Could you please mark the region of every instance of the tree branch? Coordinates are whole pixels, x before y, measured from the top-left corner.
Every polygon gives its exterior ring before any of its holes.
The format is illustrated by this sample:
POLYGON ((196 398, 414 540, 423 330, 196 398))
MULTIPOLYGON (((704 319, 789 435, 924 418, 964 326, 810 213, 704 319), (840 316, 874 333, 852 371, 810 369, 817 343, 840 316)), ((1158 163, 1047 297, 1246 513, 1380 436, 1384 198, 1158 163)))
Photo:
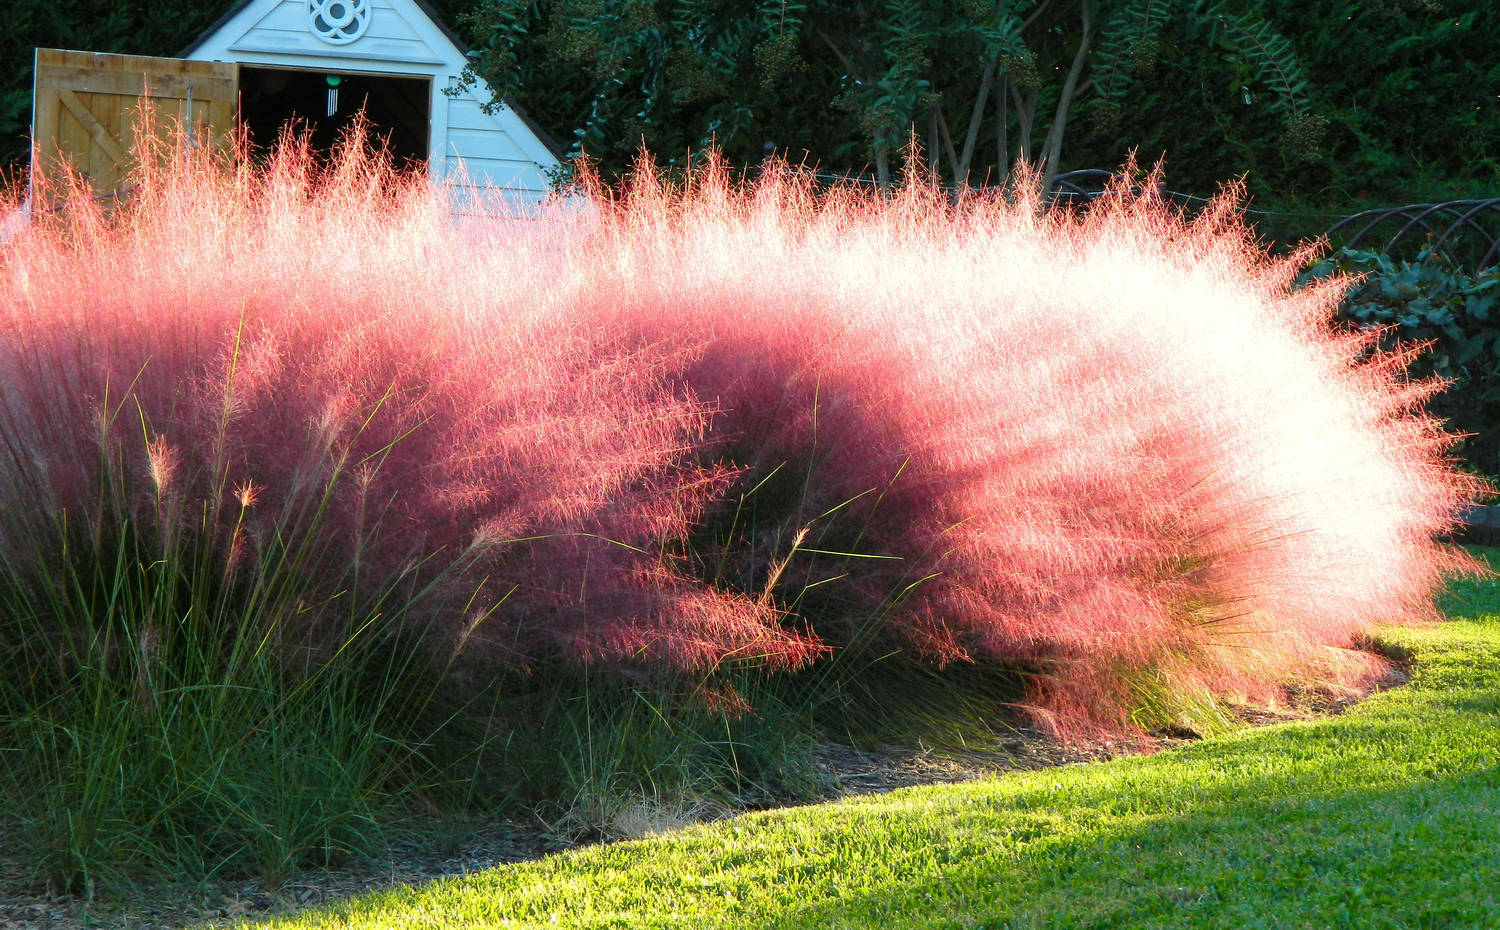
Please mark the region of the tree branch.
POLYGON ((838 46, 824 29, 816 29, 818 34, 833 53, 837 57, 847 73, 858 82, 865 83, 856 73, 856 70, 852 62, 838 46))
POLYGON ((995 88, 995 103, 997 122, 997 168, 1002 177, 1009 173, 1012 166, 1009 153, 1008 120, 1009 81, 1003 75, 995 88))
POLYGON ((1021 28, 1023 30, 1035 20, 1052 5, 1053 0, 1042 0, 1037 5, 1032 12, 1023 22, 1021 28))
POLYGON ((1032 88, 1023 93, 1013 82, 1007 82, 1013 103, 1017 109, 1018 123, 1018 159, 1029 164, 1031 160, 1031 139, 1036 107, 1038 100, 1038 89, 1032 88))

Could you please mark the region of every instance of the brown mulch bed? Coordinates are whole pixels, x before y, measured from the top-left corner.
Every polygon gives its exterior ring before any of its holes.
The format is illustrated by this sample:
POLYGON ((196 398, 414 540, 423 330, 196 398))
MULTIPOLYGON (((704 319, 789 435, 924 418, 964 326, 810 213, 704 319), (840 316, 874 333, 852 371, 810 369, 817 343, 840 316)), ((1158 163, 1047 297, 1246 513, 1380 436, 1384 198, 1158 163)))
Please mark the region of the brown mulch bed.
MULTIPOLYGON (((53 893, 33 878, 31 869, 5 855, 7 826, 0 822, 0 930, 162 930, 205 925, 226 925, 238 918, 298 912, 370 891, 460 877, 496 866, 534 859, 574 845, 542 826, 503 823, 455 828, 446 841, 427 838, 394 840, 384 862, 355 861, 334 869, 306 872, 273 886, 254 880, 212 881, 191 886, 160 881, 142 883, 129 898, 89 900, 53 893)), ((913 750, 863 750, 833 744, 820 748, 813 765, 829 799, 888 791, 918 785, 958 782, 1015 771, 1093 762, 1123 754, 1121 748, 1107 744, 1067 746, 1022 729, 1015 737, 989 750, 955 754, 913 750)), ((1346 693, 1289 690, 1283 706, 1274 709, 1237 707, 1234 714, 1248 724, 1258 726, 1338 714, 1369 693, 1403 685, 1410 677, 1409 665, 1399 660, 1388 674, 1365 691, 1346 693)), ((1167 748, 1194 740, 1191 732, 1154 733, 1156 747, 1167 748)))

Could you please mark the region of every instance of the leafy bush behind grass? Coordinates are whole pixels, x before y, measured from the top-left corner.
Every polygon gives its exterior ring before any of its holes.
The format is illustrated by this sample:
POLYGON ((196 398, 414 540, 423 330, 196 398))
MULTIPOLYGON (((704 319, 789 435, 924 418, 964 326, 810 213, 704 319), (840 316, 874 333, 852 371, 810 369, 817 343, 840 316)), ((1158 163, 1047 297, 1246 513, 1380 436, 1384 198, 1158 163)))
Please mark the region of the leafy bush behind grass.
POLYGON ((1342 249, 1306 272, 1308 280, 1337 275, 1359 275, 1361 280, 1346 293, 1339 312, 1342 319, 1359 328, 1378 331, 1382 349, 1395 352, 1399 346, 1425 345, 1427 349, 1412 362, 1411 375, 1445 380, 1447 387, 1428 401, 1427 408, 1453 431, 1466 435, 1453 450, 1480 474, 1500 477, 1500 379, 1496 375, 1500 352, 1500 266, 1474 271, 1455 268, 1441 257, 1421 253, 1412 261, 1396 261, 1379 253, 1342 249))
POLYGON ((1285 680, 1357 678, 1374 660, 1348 649, 1371 622, 1423 619, 1442 573, 1464 561, 1430 542, 1471 486, 1439 459, 1448 439, 1413 410, 1428 388, 1398 379, 1404 360, 1326 326, 1343 282, 1289 292, 1297 262, 1262 260, 1224 202, 1191 225, 1119 188, 1084 218, 1045 212, 1026 181, 1004 198, 954 204, 914 181, 892 201, 848 190, 823 196, 779 168, 740 188, 715 164, 674 188, 643 166, 630 186, 528 219, 457 225, 421 179, 398 175, 355 138, 327 165, 296 141, 225 171, 202 146, 143 153, 136 200, 111 215, 80 201, 12 239, 0 260, 0 653, 17 674, 0 691, 5 793, 60 884, 75 887, 192 849, 201 869, 285 869, 371 844, 378 815, 393 802, 548 802, 608 819, 619 810, 568 794, 625 790, 669 803, 697 778, 728 783, 796 748, 780 720, 807 727, 865 703, 910 704, 904 684, 965 663, 1059 736, 1135 737, 1156 725, 1209 720, 1222 697, 1270 699, 1285 680))

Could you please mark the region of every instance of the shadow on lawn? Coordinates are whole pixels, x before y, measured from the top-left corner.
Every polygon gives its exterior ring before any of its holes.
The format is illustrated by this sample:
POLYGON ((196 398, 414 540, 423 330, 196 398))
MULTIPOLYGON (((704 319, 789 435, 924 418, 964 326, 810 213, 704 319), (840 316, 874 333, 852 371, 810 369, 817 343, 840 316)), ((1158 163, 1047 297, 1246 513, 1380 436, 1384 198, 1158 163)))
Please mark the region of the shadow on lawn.
MULTIPOLYGON (((1500 847, 1493 842, 1494 811, 1500 806, 1500 725, 1495 690, 1455 692, 1413 705, 1406 715, 1372 707, 1372 716, 1277 728, 1182 748, 1165 758, 1121 760, 1113 780, 1059 771, 1057 782, 986 797, 973 787, 935 799, 936 816, 970 822, 955 829, 969 847, 944 856, 938 875, 836 897, 753 924, 760 927, 800 926, 1107 927, 1141 926, 1426 928, 1500 926, 1500 847), (1083 835, 1027 831, 1038 810, 1059 811, 1064 821, 1098 824, 1083 835), (1151 783, 1150 768, 1165 763, 1187 770, 1169 784, 1151 783), (1441 737, 1413 740, 1411 716, 1420 714, 1441 737)), ((899 830, 899 796, 868 826, 886 818, 899 830)))
POLYGON ((865 893, 841 894, 814 905, 740 925, 761 927, 890 926, 1013 928, 1063 926, 1073 928, 1166 927, 1250 927, 1467 928, 1498 925, 1500 910, 1492 891, 1500 885, 1500 848, 1493 843, 1493 812, 1500 801, 1500 777, 1492 770, 1429 780, 1399 788, 1280 800, 1244 796, 1184 815, 1163 814, 1133 828, 1076 838, 1039 837, 1019 847, 1002 843, 992 852, 945 865, 937 878, 892 883, 865 893))
MULTIPOLYGON (((1238 732, 1159 754, 972 783, 851 798, 821 822, 787 810, 752 814, 672 839, 670 856, 653 844, 626 844, 580 851, 579 874, 600 863, 653 897, 628 903, 659 926, 672 924, 657 905, 755 887, 781 887, 780 899, 807 903, 768 913, 764 901, 718 911, 721 925, 764 928, 799 926, 1070 927, 1169 926, 1423 928, 1500 926, 1500 909, 1489 890, 1500 886, 1500 847, 1493 843, 1494 810, 1500 809, 1500 645, 1465 634, 1446 642, 1417 631, 1416 678, 1408 688, 1369 700, 1344 716, 1238 732), (864 860, 879 863, 869 876, 857 871, 864 860)), ((547 885, 574 865, 551 859, 496 867, 476 877, 476 895, 513 899, 521 887, 547 885)), ((598 913, 617 889, 600 887, 599 905, 590 906, 559 886, 528 913, 505 914, 524 923, 554 906, 563 925, 576 907, 598 913)), ((1468 581, 1454 618, 1491 623, 1493 595, 1468 581)), ((443 906, 444 890, 419 885, 398 895, 410 914, 443 906)), ((332 903, 327 914, 349 914, 357 902, 332 903)))
POLYGON ((293 911, 316 910, 338 921, 361 910, 360 894, 394 885, 399 906, 415 913, 448 907, 440 879, 470 873, 492 911, 527 887, 544 889, 529 911, 500 914, 524 922, 555 908, 563 925, 576 907, 598 920, 620 890, 591 876, 564 883, 557 878, 575 867, 581 877, 600 864, 642 890, 625 892, 639 916, 657 912, 662 901, 702 900, 755 886, 773 888, 790 909, 753 900, 714 913, 728 926, 975 926, 986 927, 1253 926, 1448 927, 1500 926, 1500 909, 1487 889, 1500 886, 1500 848, 1493 841, 1493 813, 1500 805, 1500 650, 1488 641, 1424 646, 1419 632, 1416 679, 1410 687, 1363 702, 1345 716, 1256 729, 1101 765, 1067 765, 1013 777, 850 798, 820 820, 803 811, 766 811, 668 838, 669 853, 653 843, 582 848, 572 863, 546 856, 547 846, 508 838, 509 855, 486 856, 484 835, 451 854, 441 874, 390 866, 306 876, 274 896, 225 894, 226 901, 197 909, 140 908, 116 921, 104 912, 32 926, 180 926, 217 917, 268 919, 293 911))
MULTIPOLYGON (((1500 908, 1490 890, 1500 886, 1500 847, 1493 844, 1493 811, 1500 807, 1500 719, 1495 718, 1497 682, 1449 690, 1369 702, 1355 714, 1298 725, 1271 727, 1102 765, 1069 766, 1027 776, 853 798, 818 822, 788 811, 754 814, 669 840, 670 853, 650 844, 599 847, 567 863, 554 859, 499 867, 478 876, 469 901, 483 900, 485 919, 545 920, 554 911, 562 925, 674 925, 660 905, 702 900, 718 925, 752 927, 1107 927, 1140 926, 1432 928, 1500 925, 1500 908), (780 900, 811 903, 767 913, 765 902, 723 906, 724 895, 755 886, 776 889, 780 900), (512 913, 508 903, 545 889, 512 913), (575 869, 586 884, 561 880, 575 869)), ((398 914, 448 907, 450 890, 422 886, 399 893, 398 914)), ((331 907, 330 914, 347 915, 352 901, 331 907)))

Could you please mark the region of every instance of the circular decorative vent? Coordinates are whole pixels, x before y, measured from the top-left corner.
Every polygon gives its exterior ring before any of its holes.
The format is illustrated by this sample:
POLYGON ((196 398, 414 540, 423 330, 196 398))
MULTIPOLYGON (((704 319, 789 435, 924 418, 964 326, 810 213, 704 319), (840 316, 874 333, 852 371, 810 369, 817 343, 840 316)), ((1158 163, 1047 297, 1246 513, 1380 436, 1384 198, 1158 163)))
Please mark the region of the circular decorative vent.
POLYGON ((343 45, 353 42, 365 33, 370 23, 372 8, 371 0, 307 0, 307 16, 309 25, 314 34, 323 41, 336 45, 343 45))

